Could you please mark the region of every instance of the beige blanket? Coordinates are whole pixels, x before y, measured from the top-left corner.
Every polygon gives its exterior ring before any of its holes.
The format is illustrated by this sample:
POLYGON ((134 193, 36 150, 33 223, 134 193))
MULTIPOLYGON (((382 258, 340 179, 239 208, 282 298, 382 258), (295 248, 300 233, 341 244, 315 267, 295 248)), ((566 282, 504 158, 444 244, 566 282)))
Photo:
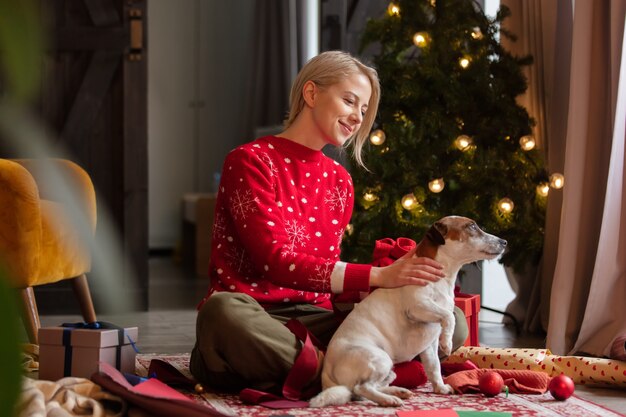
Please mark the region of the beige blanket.
POLYGON ((34 380, 24 376, 22 384, 22 391, 17 406, 17 417, 65 417, 82 416, 105 417, 120 417, 124 415, 127 409, 126 403, 120 398, 102 390, 99 386, 87 379, 72 377, 63 378, 57 381, 34 380))

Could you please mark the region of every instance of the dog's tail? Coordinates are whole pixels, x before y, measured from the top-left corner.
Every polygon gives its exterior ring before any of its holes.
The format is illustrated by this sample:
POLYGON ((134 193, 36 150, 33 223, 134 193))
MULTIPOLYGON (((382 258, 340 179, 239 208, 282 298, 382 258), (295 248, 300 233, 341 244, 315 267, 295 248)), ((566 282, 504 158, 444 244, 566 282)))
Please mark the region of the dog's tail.
POLYGON ((310 407, 322 407, 332 405, 343 405, 347 403, 351 400, 352 396, 352 392, 348 387, 341 385, 338 385, 331 387, 324 390, 319 394, 311 399, 309 402, 310 407))

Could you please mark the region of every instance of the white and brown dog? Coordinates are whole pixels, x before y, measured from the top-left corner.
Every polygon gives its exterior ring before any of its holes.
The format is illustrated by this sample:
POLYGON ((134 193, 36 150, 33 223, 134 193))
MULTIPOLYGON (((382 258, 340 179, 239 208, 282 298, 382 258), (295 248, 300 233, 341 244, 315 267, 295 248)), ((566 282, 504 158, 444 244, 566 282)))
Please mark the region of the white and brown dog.
POLYGON ((353 398, 365 398, 384 406, 401 406, 403 398, 411 396, 411 390, 388 385, 397 377, 392 370, 394 364, 413 360, 418 354, 435 393, 450 394, 454 390, 444 383, 441 375, 438 348, 446 355, 451 354, 454 325, 454 285, 459 270, 465 264, 481 260, 492 259, 503 253, 507 242, 481 230, 472 219, 456 216, 447 216, 436 222, 418 244, 416 256, 433 258, 444 266, 445 278, 425 286, 407 286, 390 289, 378 288, 356 305, 340 326, 329 343, 324 361, 322 375, 322 392, 310 400, 310 407, 345 404, 353 398))

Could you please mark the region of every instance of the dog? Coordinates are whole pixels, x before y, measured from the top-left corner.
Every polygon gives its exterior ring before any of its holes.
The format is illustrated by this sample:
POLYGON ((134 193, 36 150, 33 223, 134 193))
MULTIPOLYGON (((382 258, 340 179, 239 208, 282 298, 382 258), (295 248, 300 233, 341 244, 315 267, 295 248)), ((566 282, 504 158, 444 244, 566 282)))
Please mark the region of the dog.
POLYGON ((507 242, 480 229, 475 221, 465 217, 447 216, 434 223, 417 246, 415 256, 430 257, 443 265, 445 278, 424 286, 412 285, 389 289, 378 288, 356 305, 339 327, 328 345, 322 369, 322 392, 310 400, 310 407, 347 404, 351 399, 368 399, 382 406, 400 407, 412 393, 407 389, 388 385, 397 377, 392 370, 394 364, 412 360, 419 355, 428 379, 432 383, 435 394, 453 394, 452 387, 444 383, 441 375, 438 348, 447 356, 451 353, 455 319, 453 314, 455 280, 460 269, 464 264, 495 258, 504 252, 507 242))

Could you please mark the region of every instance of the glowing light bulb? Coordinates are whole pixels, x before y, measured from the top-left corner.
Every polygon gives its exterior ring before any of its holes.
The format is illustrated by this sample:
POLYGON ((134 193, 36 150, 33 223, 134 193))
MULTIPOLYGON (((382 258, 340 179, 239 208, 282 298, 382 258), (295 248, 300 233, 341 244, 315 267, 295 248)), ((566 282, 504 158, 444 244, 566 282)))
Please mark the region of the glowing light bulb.
POLYGON ((394 16, 399 16, 400 14, 400 9, 397 3, 393 2, 391 2, 388 6, 387 11, 389 15, 394 16))
POLYGON ((550 187, 555 189, 559 189, 563 188, 564 184, 564 177, 562 174, 558 173, 553 173, 550 177, 550 187))
POLYGON ((371 133, 369 138, 371 143, 374 145, 380 145, 384 143, 386 139, 386 136, 383 130, 379 129, 377 129, 371 133))
POLYGON ((464 151, 468 149, 472 143, 472 141, 470 137, 466 135, 459 135, 455 141, 455 145, 459 150, 464 151))
POLYGON ((480 28, 478 27, 474 27, 471 34, 471 37, 476 40, 479 40, 483 38, 483 35, 480 28))
POLYGON ((417 203, 416 196, 412 193, 411 193, 404 195, 401 201, 402 206, 406 209, 409 210, 414 207, 417 203))
POLYGON ((543 182, 537 186, 536 189, 537 194, 542 197, 546 197, 549 193, 549 189, 550 189, 549 185, 547 182, 543 182))
POLYGON ((438 193, 442 191, 444 189, 445 185, 443 178, 439 178, 433 180, 429 182, 428 186, 430 191, 434 193, 438 193))
POLYGON ((364 193, 363 197, 365 201, 371 202, 375 200, 376 199, 376 195, 373 193, 369 191, 368 191, 364 193))
POLYGON ((519 142, 521 147, 524 151, 528 151, 532 150, 535 146, 536 144, 535 140, 532 136, 528 135, 525 135, 520 138, 519 142))
POLYGON ((429 35, 425 32, 418 32, 414 34, 413 39, 413 43, 418 47, 422 48, 428 45, 429 41, 429 35))
POLYGON ((466 69, 468 67, 469 67, 471 61, 469 57, 463 57, 459 59, 459 65, 464 69, 466 69))
POLYGON ((506 214, 510 213, 512 212, 514 208, 514 204, 512 200, 508 198, 502 198, 498 203, 498 207, 500 211, 506 214))
POLYGON ((354 230, 353 224, 349 223, 346 227, 345 232, 349 235, 351 235, 353 232, 353 228, 354 230))

